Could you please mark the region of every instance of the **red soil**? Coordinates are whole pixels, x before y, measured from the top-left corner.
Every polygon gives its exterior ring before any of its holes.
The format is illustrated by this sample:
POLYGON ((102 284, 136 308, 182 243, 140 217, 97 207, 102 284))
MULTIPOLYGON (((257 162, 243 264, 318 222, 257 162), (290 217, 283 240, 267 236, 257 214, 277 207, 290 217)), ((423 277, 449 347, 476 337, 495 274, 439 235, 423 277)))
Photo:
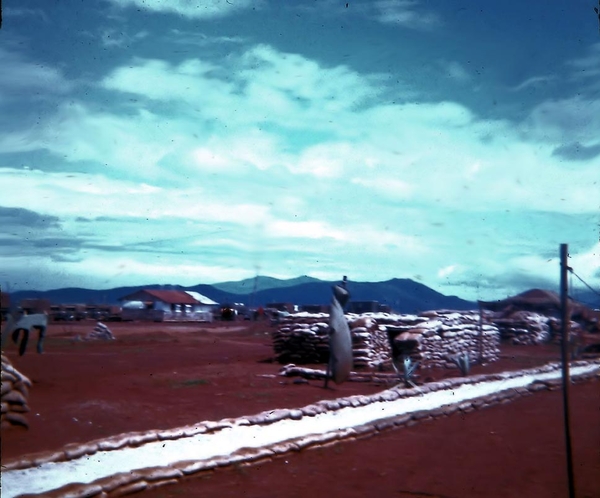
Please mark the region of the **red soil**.
MULTIPOLYGON (((122 323, 108 324, 118 340, 109 342, 74 342, 75 334, 85 335, 93 329, 92 321, 75 324, 50 326, 44 355, 36 355, 31 348, 24 357, 18 357, 13 345, 6 352, 16 367, 33 381, 30 397, 29 430, 13 428, 2 432, 2 462, 33 452, 57 449, 69 442, 82 442, 128 431, 169 428, 201 421, 253 414, 270 408, 299 407, 321 399, 377 392, 385 387, 352 382, 324 391, 321 382, 295 385, 292 379, 276 376, 280 366, 271 362, 270 325, 244 322, 204 325, 122 323)), ((496 497, 559 497, 567 494, 560 391, 541 393, 500 406, 404 428, 368 439, 290 455, 261 465, 224 470, 145 493, 149 497, 186 496, 346 496, 385 496, 496 497)), ((597 382, 573 386, 571 411, 576 482, 579 497, 600 497, 600 388, 597 382)), ((555 346, 533 347, 504 347, 501 360, 485 367, 474 367, 473 373, 525 368, 559 359, 559 351, 555 346)), ((457 375, 457 370, 423 371, 422 379, 457 375)))

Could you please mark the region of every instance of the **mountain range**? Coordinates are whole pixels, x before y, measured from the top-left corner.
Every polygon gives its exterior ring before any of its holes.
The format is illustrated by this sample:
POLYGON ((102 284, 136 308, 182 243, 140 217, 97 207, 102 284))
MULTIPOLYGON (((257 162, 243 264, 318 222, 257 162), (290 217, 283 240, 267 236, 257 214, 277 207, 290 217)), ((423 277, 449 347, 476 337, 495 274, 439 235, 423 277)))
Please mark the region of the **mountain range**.
MULTIPOLYGON (((285 280, 264 276, 260 276, 251 279, 218 283, 211 285, 203 284, 187 287, 176 285, 161 285, 155 284, 131 287, 120 287, 102 290, 97 290, 78 288, 66 288, 44 291, 20 291, 12 293, 11 302, 16 303, 23 299, 32 298, 48 299, 52 304, 119 304, 119 299, 142 288, 167 290, 172 289, 198 292, 219 303, 242 303, 254 307, 263 306, 269 303, 284 302, 302 305, 317 305, 328 304, 331 299, 331 287, 333 283, 306 276, 285 280)), ((390 306, 394 311, 402 313, 412 313, 433 309, 476 309, 476 303, 464 300, 454 296, 446 296, 424 285, 409 279, 392 279, 384 282, 349 282, 348 287, 353 301, 377 301, 381 304, 390 306)))
MULTIPOLYGON (((100 290, 77 288, 66 288, 44 291, 20 291, 12 293, 11 300, 15 304, 26 298, 36 298, 47 299, 53 304, 120 304, 119 299, 140 289, 184 290, 198 292, 219 303, 243 303, 252 307, 264 306, 269 303, 291 303, 301 305, 321 305, 330 303, 332 282, 321 280, 307 276, 284 280, 266 276, 258 276, 255 278, 211 284, 203 284, 187 287, 176 285, 164 285, 154 284, 142 286, 119 287, 110 289, 100 290)), ((477 303, 465 300, 455 296, 447 296, 411 279, 394 278, 390 280, 379 282, 357 282, 349 281, 348 286, 352 301, 377 301, 381 304, 388 305, 393 311, 401 313, 412 313, 435 309, 448 309, 465 310, 477 308, 477 303)), ((594 308, 598 306, 598 298, 590 291, 586 294, 578 292, 577 300, 594 308)))

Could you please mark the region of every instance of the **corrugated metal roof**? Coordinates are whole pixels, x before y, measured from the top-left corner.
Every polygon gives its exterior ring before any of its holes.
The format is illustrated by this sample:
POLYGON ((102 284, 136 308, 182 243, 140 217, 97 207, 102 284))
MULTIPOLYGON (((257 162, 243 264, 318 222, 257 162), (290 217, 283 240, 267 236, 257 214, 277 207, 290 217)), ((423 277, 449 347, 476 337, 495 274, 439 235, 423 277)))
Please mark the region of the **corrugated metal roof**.
POLYGON ((198 301, 186 292, 177 290, 161 290, 143 289, 143 293, 144 292, 166 303, 173 304, 198 304, 198 301))
POLYGON ((186 293, 190 295, 195 299, 202 304, 209 305, 218 305, 218 303, 207 297, 197 292, 191 291, 185 291, 186 293))
POLYGON ((120 301, 143 301, 153 298, 169 304, 193 304, 218 305, 218 303, 199 293, 190 291, 174 290, 141 289, 126 296, 119 298, 120 301))

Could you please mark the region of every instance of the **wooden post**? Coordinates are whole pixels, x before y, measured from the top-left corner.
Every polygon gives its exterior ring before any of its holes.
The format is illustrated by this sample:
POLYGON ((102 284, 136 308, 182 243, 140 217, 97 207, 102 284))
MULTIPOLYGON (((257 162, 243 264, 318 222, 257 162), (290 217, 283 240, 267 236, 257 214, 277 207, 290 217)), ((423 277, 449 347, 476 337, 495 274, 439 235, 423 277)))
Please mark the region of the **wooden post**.
POLYGON ((569 403, 570 383, 569 360, 569 343, 570 321, 570 315, 568 295, 568 244, 561 244, 560 249, 560 287, 561 309, 561 325, 562 339, 561 349, 562 371, 563 401, 564 423, 564 427, 566 447, 567 467, 569 494, 569 498, 575 498, 575 490, 570 429, 570 416, 569 403))

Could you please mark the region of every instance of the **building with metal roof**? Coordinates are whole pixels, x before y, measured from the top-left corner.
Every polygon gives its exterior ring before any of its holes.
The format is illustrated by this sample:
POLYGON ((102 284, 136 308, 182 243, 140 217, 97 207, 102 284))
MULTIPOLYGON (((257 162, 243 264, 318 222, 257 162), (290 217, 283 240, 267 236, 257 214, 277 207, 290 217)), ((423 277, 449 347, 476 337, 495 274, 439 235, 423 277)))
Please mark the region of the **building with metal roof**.
POLYGON ((180 290, 165 290, 141 289, 118 300, 122 303, 122 320, 131 320, 172 321, 212 321, 213 311, 219 304, 215 301, 199 293, 180 290))

